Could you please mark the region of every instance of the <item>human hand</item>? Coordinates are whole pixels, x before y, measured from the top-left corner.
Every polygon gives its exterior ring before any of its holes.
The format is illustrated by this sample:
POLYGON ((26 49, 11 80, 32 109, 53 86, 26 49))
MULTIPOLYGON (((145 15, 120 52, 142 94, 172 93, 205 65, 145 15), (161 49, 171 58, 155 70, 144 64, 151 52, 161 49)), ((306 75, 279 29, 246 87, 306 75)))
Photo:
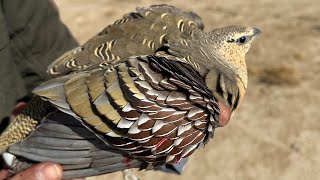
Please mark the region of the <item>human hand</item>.
POLYGON ((49 162, 45 162, 47 163, 40 163, 29 168, 24 171, 21 172, 12 177, 8 177, 9 174, 7 170, 1 170, 0 173, 0 180, 6 180, 4 179, 15 180, 61 180, 62 178, 63 172, 62 167, 58 164, 53 163, 49 162))

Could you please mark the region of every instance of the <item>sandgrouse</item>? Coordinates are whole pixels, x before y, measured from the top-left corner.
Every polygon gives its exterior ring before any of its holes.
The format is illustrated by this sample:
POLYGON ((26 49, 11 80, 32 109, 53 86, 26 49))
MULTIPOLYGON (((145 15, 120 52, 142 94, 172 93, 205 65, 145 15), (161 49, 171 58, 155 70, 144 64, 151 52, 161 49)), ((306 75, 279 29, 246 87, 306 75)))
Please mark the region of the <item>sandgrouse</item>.
POLYGON ((240 105, 247 87, 247 72, 245 56, 253 40, 261 31, 255 28, 231 26, 216 29, 204 33, 201 18, 193 12, 186 12, 168 5, 156 5, 148 8, 137 8, 136 12, 128 13, 81 46, 66 53, 49 66, 48 72, 56 77, 37 87, 34 91, 35 96, 26 108, 0 136, 0 149, 7 165, 14 172, 18 172, 38 162, 53 161, 63 165, 65 178, 83 177, 113 172, 131 168, 150 169, 168 163, 177 163, 183 158, 189 157, 196 149, 204 146, 213 135, 214 129, 227 123, 234 110, 240 105))

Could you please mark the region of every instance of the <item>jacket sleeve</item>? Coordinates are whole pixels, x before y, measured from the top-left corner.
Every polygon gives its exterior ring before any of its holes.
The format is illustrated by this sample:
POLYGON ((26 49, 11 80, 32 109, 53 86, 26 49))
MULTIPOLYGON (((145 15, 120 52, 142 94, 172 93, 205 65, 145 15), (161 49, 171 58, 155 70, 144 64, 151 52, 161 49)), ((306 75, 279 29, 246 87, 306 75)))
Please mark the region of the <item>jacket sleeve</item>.
POLYGON ((47 66, 64 52, 73 48, 78 45, 76 41, 69 31, 59 18, 59 14, 57 9, 53 2, 49 0, 5 0, 0 2, 0 57, 1 61, 0 72, 0 121, 5 117, 9 115, 13 107, 17 100, 29 94, 35 86, 50 78, 46 72, 47 66))

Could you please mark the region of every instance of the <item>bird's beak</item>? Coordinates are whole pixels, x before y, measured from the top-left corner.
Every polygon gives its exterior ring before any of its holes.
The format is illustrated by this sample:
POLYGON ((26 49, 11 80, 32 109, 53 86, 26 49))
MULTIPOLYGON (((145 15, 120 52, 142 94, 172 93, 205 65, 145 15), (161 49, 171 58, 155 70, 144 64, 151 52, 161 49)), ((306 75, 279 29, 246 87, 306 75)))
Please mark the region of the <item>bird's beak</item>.
POLYGON ((260 30, 257 28, 253 28, 254 37, 255 36, 256 36, 260 34, 261 34, 261 30, 260 30))

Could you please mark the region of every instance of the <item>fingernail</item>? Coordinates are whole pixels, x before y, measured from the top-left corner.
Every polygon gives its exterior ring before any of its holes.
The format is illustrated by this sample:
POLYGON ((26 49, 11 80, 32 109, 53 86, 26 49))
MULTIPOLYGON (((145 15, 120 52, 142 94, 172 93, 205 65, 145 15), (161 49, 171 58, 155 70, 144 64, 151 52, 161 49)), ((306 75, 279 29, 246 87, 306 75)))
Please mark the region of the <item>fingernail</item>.
POLYGON ((39 176, 45 180, 57 180, 61 179, 62 175, 62 172, 60 168, 57 164, 49 163, 47 163, 47 164, 42 167, 41 166, 40 173, 43 175, 39 176))

